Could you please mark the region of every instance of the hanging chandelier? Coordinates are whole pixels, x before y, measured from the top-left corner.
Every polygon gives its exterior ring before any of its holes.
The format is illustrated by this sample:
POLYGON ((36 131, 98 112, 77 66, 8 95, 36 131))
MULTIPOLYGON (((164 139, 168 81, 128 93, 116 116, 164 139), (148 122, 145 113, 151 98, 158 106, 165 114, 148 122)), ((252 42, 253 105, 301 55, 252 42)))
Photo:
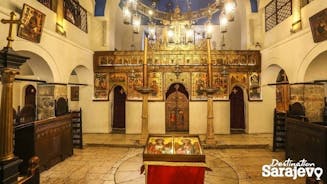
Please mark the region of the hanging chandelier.
MULTIPOLYGON (((158 8, 158 4, 166 2, 162 0, 152 0, 150 5, 148 1, 138 0, 121 0, 122 5, 123 19, 124 24, 132 25, 133 29, 133 33, 138 34, 142 25, 145 25, 145 30, 146 34, 150 40, 154 41, 160 36, 165 38, 169 44, 187 44, 194 43, 198 36, 196 36, 197 32, 194 25, 204 25, 204 30, 203 34, 205 38, 210 39, 214 32, 213 15, 218 14, 219 19, 218 23, 220 26, 220 32, 223 33, 227 32, 227 28, 228 22, 233 21, 236 8, 236 4, 235 0, 225 0, 207 1, 210 2, 205 8, 195 9, 197 10, 192 9, 192 0, 185 0, 186 4, 182 6, 183 12, 176 0, 168 0, 166 7, 167 11, 158 8), (203 23, 200 22, 206 19, 208 20, 203 23)), ((204 2, 196 2, 200 4, 204 2)))

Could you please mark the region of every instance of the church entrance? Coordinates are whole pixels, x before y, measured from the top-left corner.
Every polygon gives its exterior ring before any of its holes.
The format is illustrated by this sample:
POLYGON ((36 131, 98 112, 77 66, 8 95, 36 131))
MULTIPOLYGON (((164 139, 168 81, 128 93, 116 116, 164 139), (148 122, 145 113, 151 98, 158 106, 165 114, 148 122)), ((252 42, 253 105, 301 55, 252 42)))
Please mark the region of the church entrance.
POLYGON ((114 89, 114 98, 113 115, 113 119, 112 132, 120 133, 124 133, 125 129, 125 110, 126 94, 124 90, 121 86, 116 86, 114 89))
POLYGON ((34 86, 32 85, 28 85, 25 90, 25 106, 31 106, 35 107, 36 105, 36 90, 34 86))
POLYGON ((175 83, 170 86, 166 94, 166 132, 187 132, 188 134, 189 128, 189 96, 187 91, 184 85, 179 83, 175 83))
POLYGON ((232 90, 232 91, 229 97, 230 99, 230 123, 231 133, 244 133, 245 127, 244 105, 244 101, 243 90, 239 86, 235 86, 232 90))

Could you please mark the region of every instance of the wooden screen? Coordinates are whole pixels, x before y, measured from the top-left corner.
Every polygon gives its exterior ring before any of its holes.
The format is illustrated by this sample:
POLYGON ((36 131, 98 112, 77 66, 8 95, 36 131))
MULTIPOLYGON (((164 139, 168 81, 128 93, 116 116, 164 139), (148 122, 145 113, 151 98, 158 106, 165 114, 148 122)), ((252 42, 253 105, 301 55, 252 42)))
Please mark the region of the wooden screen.
POLYGON ((272 0, 265 8, 265 30, 266 32, 270 30, 283 21, 292 15, 292 0, 272 0))
POLYGON ((166 97, 166 131, 169 132, 188 132, 189 130, 189 105, 188 94, 185 88, 182 84, 172 84, 167 92, 166 97))

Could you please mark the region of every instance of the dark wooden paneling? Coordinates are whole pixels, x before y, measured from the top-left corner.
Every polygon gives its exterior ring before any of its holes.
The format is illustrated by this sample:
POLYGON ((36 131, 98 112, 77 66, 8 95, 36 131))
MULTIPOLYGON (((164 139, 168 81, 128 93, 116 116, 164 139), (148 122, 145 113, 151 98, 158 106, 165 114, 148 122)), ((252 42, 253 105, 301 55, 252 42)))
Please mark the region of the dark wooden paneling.
POLYGON ((72 139, 71 118, 71 114, 66 115, 50 119, 35 122, 35 134, 36 138, 35 143, 35 150, 36 156, 40 157, 40 167, 41 171, 45 169, 49 168, 59 162, 72 155, 73 153, 72 139))
POLYGON ((27 174, 28 162, 29 159, 34 156, 38 156, 40 160, 40 169, 41 171, 49 168, 59 162, 72 155, 73 154, 72 135, 71 118, 71 114, 61 116, 54 118, 38 121, 30 123, 21 124, 15 127, 15 146, 14 151, 15 155, 24 160, 20 167, 20 172, 25 174, 26 172, 27 174))
MULTIPOLYGON (((298 161, 304 159, 308 160, 308 162, 315 163, 316 167, 321 167, 325 172, 327 169, 327 123, 320 123, 304 122, 300 120, 292 118, 286 118, 286 146, 285 150, 286 158, 290 158, 290 159, 298 161)), ((327 174, 324 173, 322 179, 326 184, 327 180, 327 174)))

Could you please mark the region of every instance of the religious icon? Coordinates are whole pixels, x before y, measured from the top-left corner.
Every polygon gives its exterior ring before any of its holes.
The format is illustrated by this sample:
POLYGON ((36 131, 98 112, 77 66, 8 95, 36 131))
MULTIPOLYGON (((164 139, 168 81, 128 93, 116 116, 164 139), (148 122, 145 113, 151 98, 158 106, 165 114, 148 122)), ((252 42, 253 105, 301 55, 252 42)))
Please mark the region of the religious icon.
POLYGON ((30 6, 26 4, 24 4, 23 9, 21 16, 21 21, 22 23, 18 28, 17 36, 36 43, 40 43, 42 31, 45 19, 45 14, 30 6))
POLYGON ((79 101, 79 86, 71 86, 71 101, 79 101))
POLYGON ((128 85, 127 92, 127 99, 130 100, 142 100, 142 94, 137 91, 136 89, 143 86, 143 74, 140 72, 136 72, 132 75, 129 75, 127 85, 128 85))
POLYGON ((147 148, 147 152, 150 154, 173 154, 172 143, 172 137, 150 137, 148 141, 147 148))
POLYGON ((175 154, 181 154, 192 155, 196 155, 201 154, 202 151, 201 150, 200 145, 197 138, 189 137, 175 137, 174 140, 174 146, 175 154))
POLYGON ((327 39, 327 9, 325 9, 321 11, 309 18, 311 28, 312 36, 313 34, 313 39, 315 43, 323 41, 327 39))
POLYGON ((213 99, 216 100, 228 100, 228 95, 229 97, 228 90, 228 76, 225 76, 217 72, 214 72, 213 75, 213 88, 218 89, 218 91, 214 94, 213 99))
POLYGON ((162 73, 160 72, 151 72, 153 73, 149 73, 149 79, 148 77, 149 84, 151 89, 153 89, 152 93, 150 93, 149 100, 161 100, 163 99, 162 84, 162 73))
POLYGON ((206 95, 204 90, 206 89, 207 83, 207 74, 202 72, 193 72, 192 75, 192 99, 195 100, 202 100, 206 99, 206 95))
POLYGON ((94 100, 97 101, 95 100, 103 101, 107 101, 108 99, 108 91, 106 90, 95 90, 94 95, 94 100))
POLYGON ((127 83, 127 77, 126 73, 110 73, 109 78, 109 89, 113 89, 114 86, 119 86, 117 85, 121 86, 126 89, 127 83))
POLYGON ((108 87, 108 74, 106 73, 95 73, 94 76, 95 76, 94 79, 94 89, 97 90, 106 90, 110 89, 108 87))
POLYGON ((251 74, 250 72, 249 79, 250 88, 252 87, 256 87, 260 86, 260 81, 259 74, 256 72, 252 72, 251 74))
POLYGON ((250 88, 249 93, 249 100, 261 100, 261 90, 260 92, 261 88, 259 87, 257 88, 250 88))
POLYGON ((230 80, 230 86, 234 86, 235 84, 237 85, 241 84, 245 86, 248 86, 248 81, 247 77, 248 78, 246 73, 231 73, 229 74, 230 80))

